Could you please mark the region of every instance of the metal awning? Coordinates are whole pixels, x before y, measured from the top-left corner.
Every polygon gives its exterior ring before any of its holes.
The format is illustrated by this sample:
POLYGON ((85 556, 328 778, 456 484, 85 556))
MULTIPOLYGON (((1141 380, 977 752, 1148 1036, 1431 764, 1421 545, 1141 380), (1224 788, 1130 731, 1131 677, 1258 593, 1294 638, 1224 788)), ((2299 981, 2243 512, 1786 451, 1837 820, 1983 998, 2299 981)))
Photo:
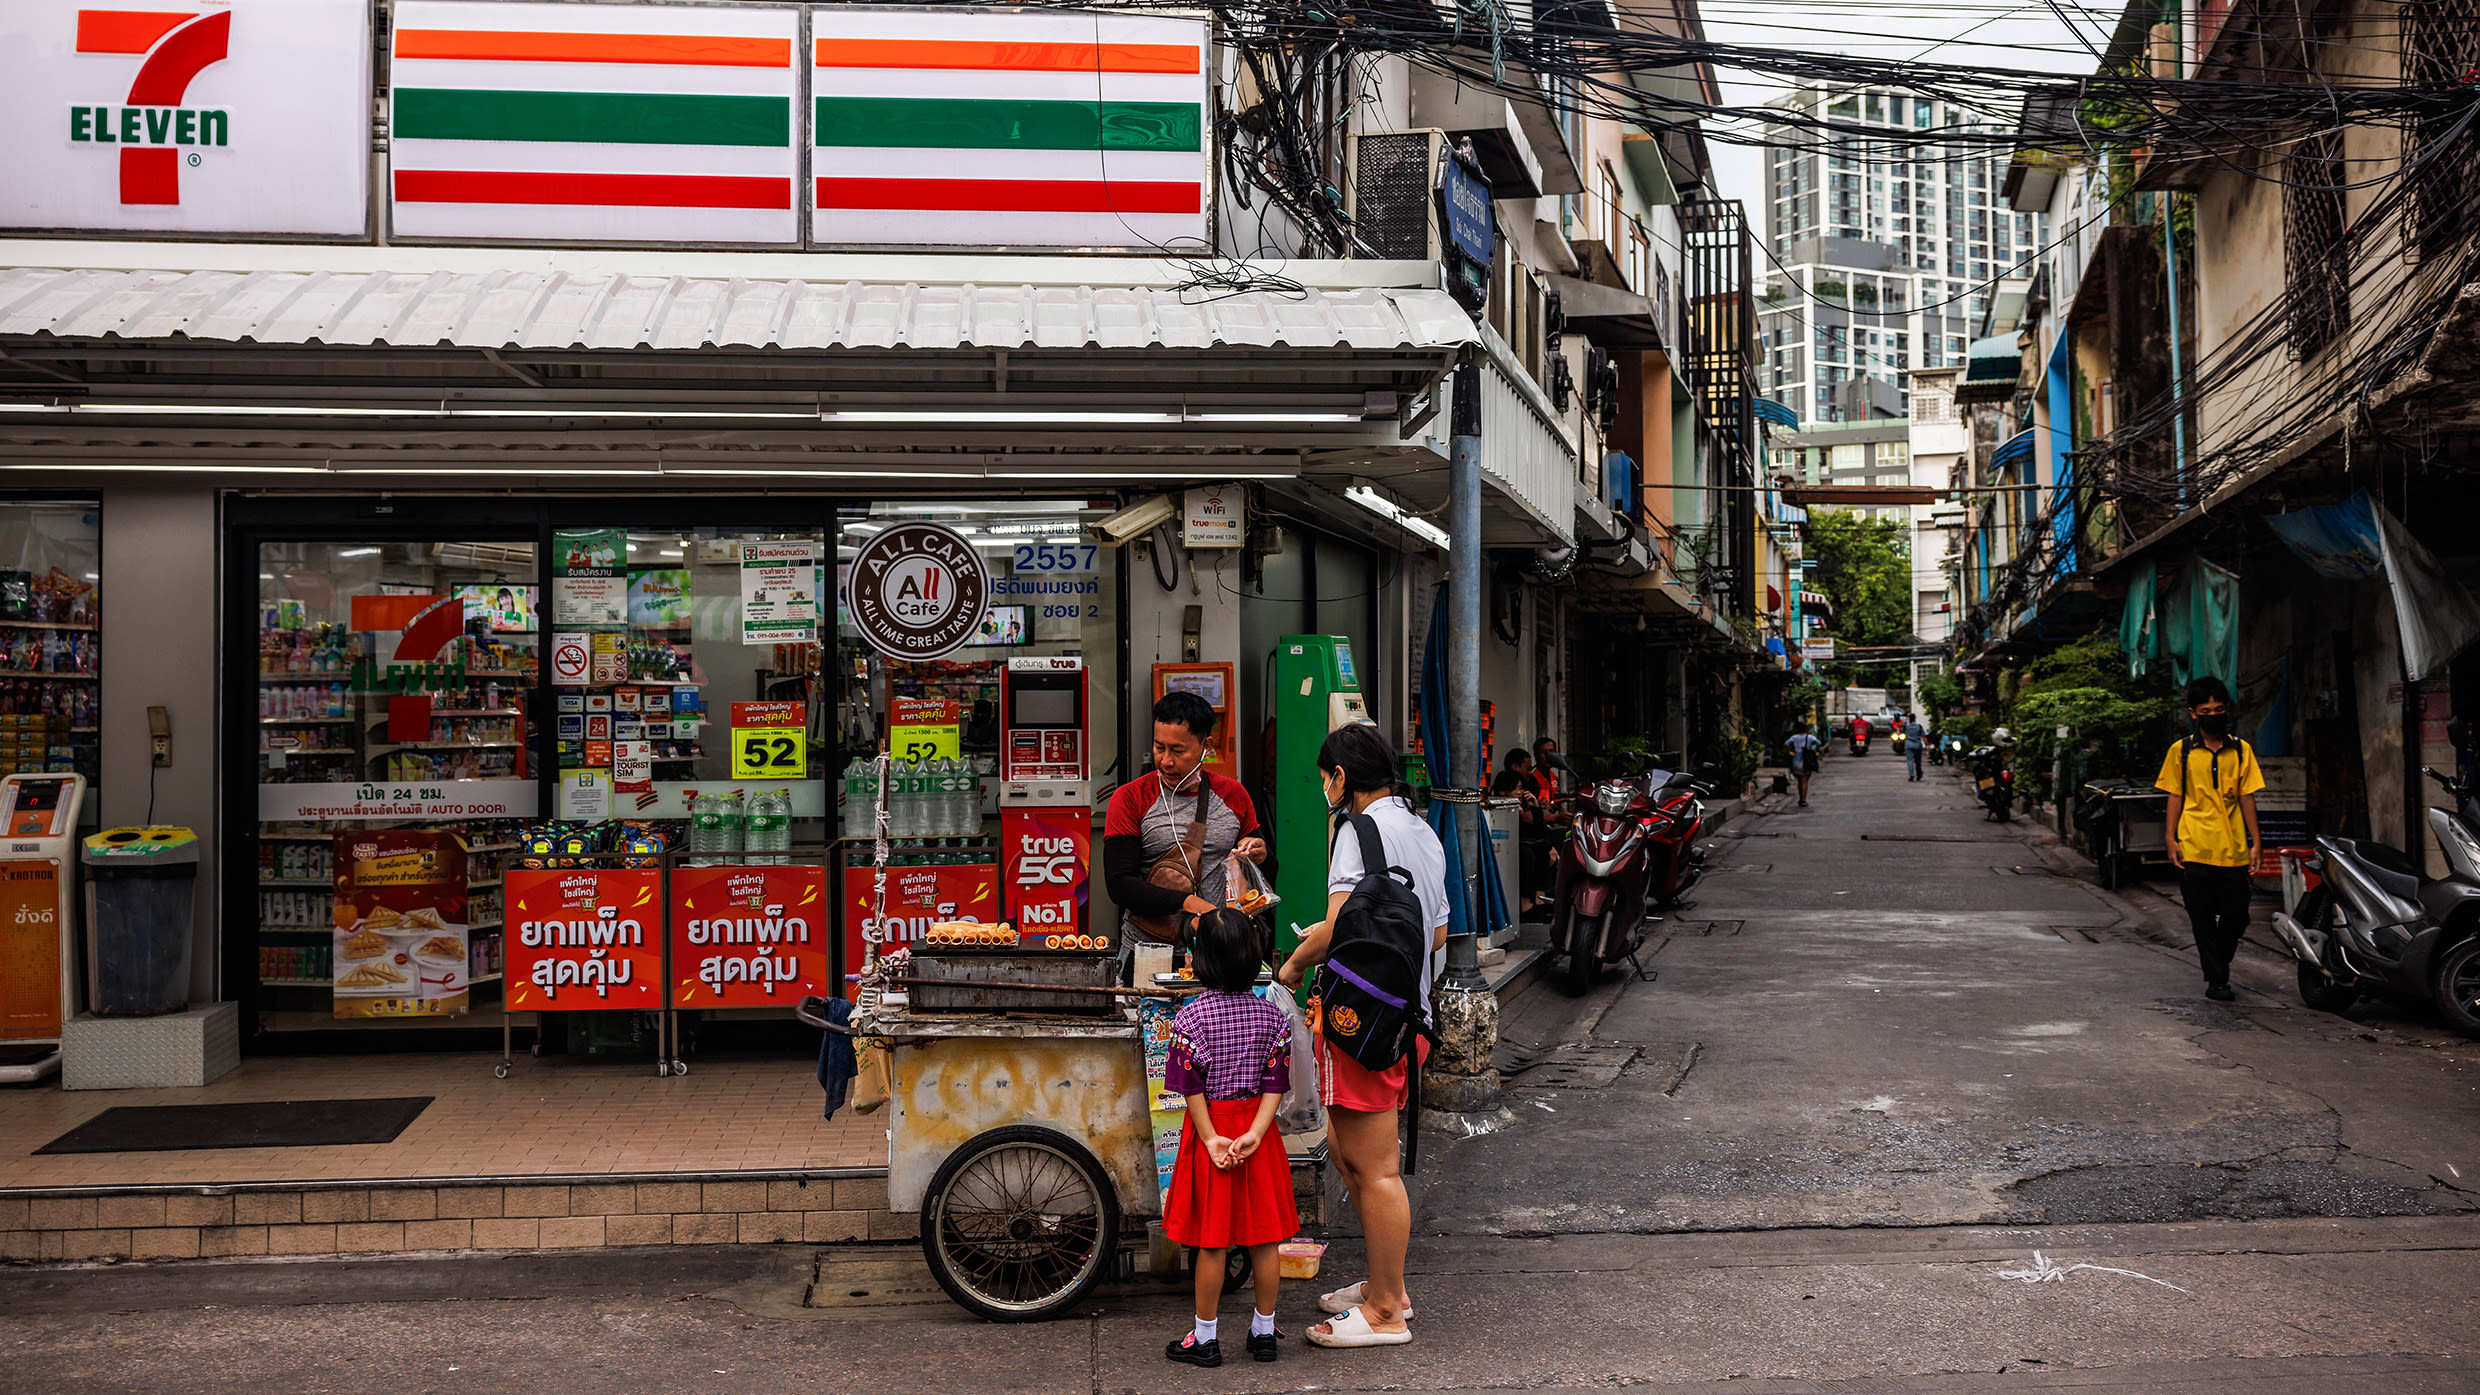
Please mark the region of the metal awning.
MULTIPOLYGON (((1401 421, 1480 334, 1446 293, 1407 281, 1436 274, 1434 264, 1316 263, 1340 284, 1232 291, 1199 288, 1178 265, 1143 259, 575 253, 508 249, 158 246, 178 268, 0 265, 0 467, 27 484, 26 470, 175 468, 200 473, 386 470, 410 474, 880 474, 913 479, 1290 477, 1305 453, 1401 448, 1401 421)), ((137 255, 105 245, 0 243, 0 258, 32 248, 137 255)))
POLYGON ((1558 293, 1566 323, 1594 344, 1609 349, 1661 351, 1665 349, 1653 305, 1646 297, 1577 277, 1554 274, 1547 278, 1551 288, 1558 293))
POLYGON ((0 337, 58 341, 175 340, 296 345, 636 350, 1083 349, 1439 349, 1477 341, 1471 318, 1442 290, 1384 289, 1215 292, 1178 288, 831 282, 523 270, 410 272, 162 271, 15 267, 0 270, 0 337))

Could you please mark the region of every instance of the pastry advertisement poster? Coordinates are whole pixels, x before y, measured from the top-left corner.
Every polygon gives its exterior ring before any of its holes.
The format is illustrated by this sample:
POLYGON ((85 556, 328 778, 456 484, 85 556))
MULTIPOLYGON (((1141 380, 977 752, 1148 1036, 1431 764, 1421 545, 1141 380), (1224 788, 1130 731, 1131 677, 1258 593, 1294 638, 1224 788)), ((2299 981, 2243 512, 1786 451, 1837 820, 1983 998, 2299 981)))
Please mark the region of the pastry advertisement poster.
POLYGON ((673 873, 671 918, 672 956, 671 1006, 682 1008, 790 1006, 808 994, 831 995, 828 953, 830 922, 825 867, 815 865, 682 867, 673 873))
POLYGON ((564 530, 554 533, 553 623, 562 626, 624 626, 627 622, 628 583, 625 574, 625 534, 619 529, 564 530))
POLYGON ((339 1019, 460 1015, 469 1011, 467 861, 464 843, 452 832, 411 829, 340 833, 334 838, 333 1013, 339 1019))
POLYGON ((506 921, 505 944, 506 1001, 512 1012, 661 1008, 661 961, 664 914, 660 869, 510 869, 505 876, 506 921))
POLYGON ((821 547, 817 541, 750 542, 741 545, 742 628, 744 645, 814 642, 816 638, 821 547))

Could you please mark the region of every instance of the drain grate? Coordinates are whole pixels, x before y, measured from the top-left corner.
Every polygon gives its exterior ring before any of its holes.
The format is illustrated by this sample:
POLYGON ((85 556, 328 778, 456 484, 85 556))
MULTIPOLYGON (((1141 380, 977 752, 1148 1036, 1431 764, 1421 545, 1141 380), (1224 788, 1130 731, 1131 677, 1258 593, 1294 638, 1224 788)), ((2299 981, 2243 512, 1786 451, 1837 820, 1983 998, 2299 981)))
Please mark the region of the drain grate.
POLYGON ((1563 1046, 1522 1067, 1519 1084, 1525 1089, 1598 1090, 1614 1084, 1625 1069, 1637 1058, 1643 1048, 1633 1045, 1598 1045, 1590 1046, 1563 1046))

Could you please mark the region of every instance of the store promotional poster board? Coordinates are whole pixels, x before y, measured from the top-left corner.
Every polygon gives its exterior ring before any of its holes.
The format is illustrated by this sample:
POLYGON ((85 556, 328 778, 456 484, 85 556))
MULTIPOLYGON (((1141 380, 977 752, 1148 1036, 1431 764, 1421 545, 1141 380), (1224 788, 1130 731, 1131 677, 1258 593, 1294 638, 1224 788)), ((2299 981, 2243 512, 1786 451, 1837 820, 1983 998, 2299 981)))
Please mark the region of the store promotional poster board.
MULTIPOLYGON (((996 921, 1000 906, 997 866, 990 864, 953 864, 924 866, 892 866, 886 869, 887 934, 882 949, 904 948, 919 941, 933 922, 952 920, 996 921)), ((842 970, 847 976, 858 972, 864 961, 864 934, 873 921, 874 868, 864 865, 847 867, 844 874, 845 940, 842 970)))
POLYGON ((1108 948, 1110 928, 1094 927, 1084 937, 1092 846, 1092 818, 1090 809, 1081 805, 1065 808, 1008 808, 1001 811, 1001 853, 1007 913, 1028 948, 1108 948), (1100 943, 1071 945, 1049 943, 1055 937, 1086 938, 1100 943))
POLYGON ((74 0, 9 0, 0 6, 0 126, 10 137, 0 173, 0 228, 139 232, 171 236, 258 234, 359 237, 368 235, 372 43, 367 0, 179 0, 122 9, 74 0))
POLYGON ((968 24, 940 12, 821 5, 812 10, 812 237, 821 243, 1103 248, 1154 247, 1209 237, 1208 26, 1204 19, 1113 14, 974 11, 968 24))
POLYGON ((396 237, 638 243, 791 243, 798 237, 796 122, 800 14, 798 8, 398 0, 391 37, 391 221, 396 237))
POLYGON ((826 868, 814 865, 678 867, 672 875, 670 1004, 677 1008, 784 1006, 799 1002, 804 995, 830 995, 829 926, 826 868))
POLYGON ((662 1008, 661 967, 664 910, 659 869, 510 869, 505 876, 506 929, 504 933, 507 1007, 514 1012, 662 1008))
POLYGON ((453 833, 416 828, 340 833, 334 837, 333 1014, 338 1019, 462 1015, 469 1008, 467 854, 463 841, 453 833))

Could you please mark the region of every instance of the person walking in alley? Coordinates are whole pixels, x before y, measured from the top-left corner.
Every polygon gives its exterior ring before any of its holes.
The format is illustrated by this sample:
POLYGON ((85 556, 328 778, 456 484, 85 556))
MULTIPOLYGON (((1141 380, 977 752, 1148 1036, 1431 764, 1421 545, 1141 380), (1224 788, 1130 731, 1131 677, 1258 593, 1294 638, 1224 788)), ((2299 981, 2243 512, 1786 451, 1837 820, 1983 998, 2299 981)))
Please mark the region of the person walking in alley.
POLYGON ((1791 753, 1792 773, 1797 785, 1799 807, 1807 807, 1810 780, 1817 768, 1819 750, 1822 744, 1817 736, 1810 732, 1806 722, 1798 723, 1793 733, 1786 741, 1791 753))
POLYGON ((1926 728, 1919 720, 1913 720, 1904 731, 1903 753, 1905 757, 1909 781, 1920 781, 1923 777, 1923 763, 1927 738, 1926 728))
POLYGON ((2221 679, 2205 675, 2188 684, 2184 697, 2196 730, 2168 750, 2155 786, 2168 794, 2169 859, 2179 870, 2208 997, 2224 1002, 2235 998, 2227 977, 2238 944, 2248 924, 2253 851, 2260 843, 2255 795, 2265 783, 2252 749, 2233 734, 2234 710, 2230 691, 2221 679))

